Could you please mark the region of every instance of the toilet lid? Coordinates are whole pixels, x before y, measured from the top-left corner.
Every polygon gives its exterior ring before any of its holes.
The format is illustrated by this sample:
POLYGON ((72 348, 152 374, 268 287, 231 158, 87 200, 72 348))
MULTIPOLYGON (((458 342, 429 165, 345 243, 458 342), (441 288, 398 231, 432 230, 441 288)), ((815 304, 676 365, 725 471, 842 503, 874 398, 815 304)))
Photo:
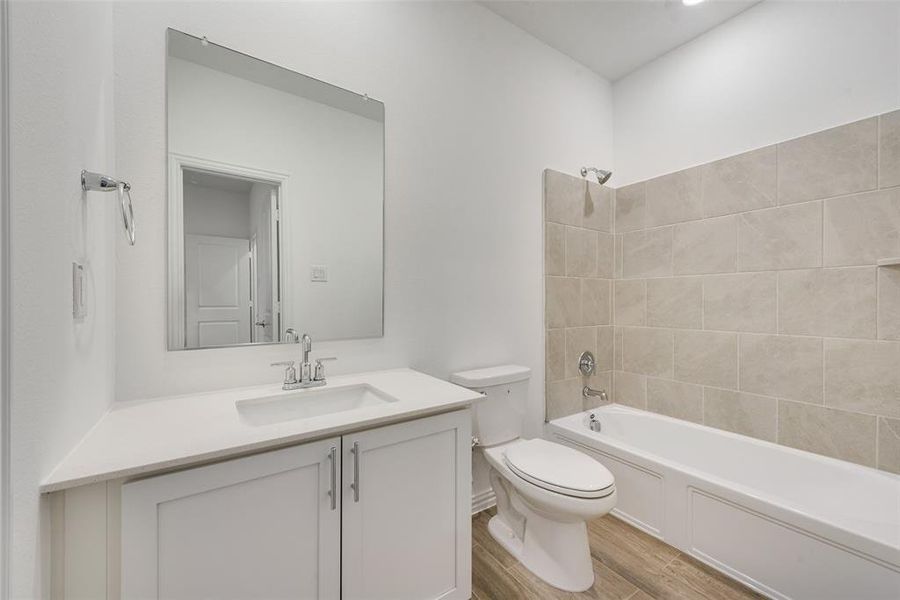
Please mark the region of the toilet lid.
POLYGON ((562 445, 541 439, 533 439, 514 444, 505 451, 505 462, 516 475, 542 488, 572 496, 587 498, 603 497, 613 492, 615 482, 613 476, 601 463, 587 455, 562 445))

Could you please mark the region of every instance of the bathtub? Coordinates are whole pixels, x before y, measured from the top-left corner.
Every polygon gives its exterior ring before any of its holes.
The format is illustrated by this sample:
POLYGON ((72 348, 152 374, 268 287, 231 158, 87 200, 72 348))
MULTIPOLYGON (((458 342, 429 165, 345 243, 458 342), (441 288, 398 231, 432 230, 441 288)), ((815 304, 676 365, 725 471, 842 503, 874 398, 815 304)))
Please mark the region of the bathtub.
POLYGON ((619 502, 613 514, 769 597, 780 599, 900 599, 900 476, 615 404, 551 421, 548 425, 548 437, 594 456, 614 473, 619 502), (588 413, 594 413, 603 426, 599 433, 588 428, 588 413))

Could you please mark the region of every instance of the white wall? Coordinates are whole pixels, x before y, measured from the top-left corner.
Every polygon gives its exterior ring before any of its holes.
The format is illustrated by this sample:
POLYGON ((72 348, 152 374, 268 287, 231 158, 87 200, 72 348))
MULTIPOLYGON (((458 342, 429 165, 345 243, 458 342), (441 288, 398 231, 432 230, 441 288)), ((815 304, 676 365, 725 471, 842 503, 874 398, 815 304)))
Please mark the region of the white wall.
POLYGON ((184 185, 184 233, 250 239, 251 227, 250 192, 239 192, 215 188, 187 182, 184 185))
POLYGON ((9 444, 10 364, 10 311, 9 284, 11 276, 9 258, 10 249, 9 238, 10 225, 9 178, 8 63, 8 44, 9 40, 8 3, 1 3, 0 8, 0 599, 4 600, 8 598, 9 585, 8 568, 10 516, 9 487, 10 448, 9 444))
POLYGON ((170 57, 168 117, 171 123, 168 147, 172 152, 286 175, 281 197, 284 268, 283 297, 283 327, 308 332, 315 340, 377 337, 382 332, 382 220, 384 127, 380 122, 183 60, 170 57), (310 282, 309 271, 312 264, 328 267, 328 282, 310 282))
POLYGON ((43 548, 40 542, 38 484, 109 406, 114 392, 115 238, 123 239, 114 194, 82 196, 78 175, 82 167, 114 174, 112 12, 110 3, 14 2, 10 3, 11 203, 12 323, 11 481, 12 489, 11 598, 41 598, 41 565, 43 548), (85 264, 88 286, 88 317, 82 323, 73 323, 71 299, 71 262, 75 259, 85 264))
POLYGON ((689 167, 885 112, 900 107, 900 2, 790 2, 767 0, 616 82, 613 87, 615 134, 616 187, 689 167))
POLYGON ((267 363, 297 357, 297 345, 166 352, 165 329, 165 26, 177 28, 386 102, 385 336, 379 339, 314 344, 314 351, 339 356, 332 373, 408 365, 442 378, 456 370, 507 362, 521 363, 534 369, 529 395, 529 430, 538 434, 543 411, 542 170, 549 167, 575 174, 583 164, 611 165, 610 88, 605 81, 476 4, 462 3, 124 3, 115 6, 117 151, 119 172, 132 179, 142 238, 134 248, 120 252, 117 282, 117 398, 126 399, 276 381, 280 374, 267 363))

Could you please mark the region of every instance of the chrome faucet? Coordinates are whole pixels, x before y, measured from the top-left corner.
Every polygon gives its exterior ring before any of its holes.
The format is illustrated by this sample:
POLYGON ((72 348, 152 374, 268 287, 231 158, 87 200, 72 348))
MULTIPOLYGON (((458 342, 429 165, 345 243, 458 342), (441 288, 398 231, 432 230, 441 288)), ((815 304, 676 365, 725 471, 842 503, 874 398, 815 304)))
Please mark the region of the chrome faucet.
POLYGON ((308 382, 312 380, 311 373, 311 367, 309 361, 309 356, 312 344, 310 336, 305 332, 300 339, 301 351, 300 374, 300 382, 308 382))
POLYGON ((584 386, 582 391, 582 395, 585 400, 591 397, 599 397, 602 404, 609 403, 609 399, 605 390, 594 390, 588 386, 584 386))
POLYGON ((287 390, 301 389, 322 386, 326 385, 324 361, 335 361, 337 357, 326 357, 315 359, 315 367, 311 367, 309 356, 312 346, 311 337, 305 333, 299 337, 294 329, 290 328, 285 331, 285 341, 301 344, 301 361, 299 371, 294 367, 295 361, 283 361, 274 363, 270 366, 286 366, 282 389, 287 390))
MULTIPOLYGON (((579 370, 584 377, 588 377, 595 373, 596 363, 593 354, 589 351, 584 351, 580 356, 578 366, 579 370)), ((599 397, 604 404, 609 402, 606 391, 604 390, 595 390, 586 385, 584 385, 582 392, 583 399, 586 400, 592 397, 599 397)))

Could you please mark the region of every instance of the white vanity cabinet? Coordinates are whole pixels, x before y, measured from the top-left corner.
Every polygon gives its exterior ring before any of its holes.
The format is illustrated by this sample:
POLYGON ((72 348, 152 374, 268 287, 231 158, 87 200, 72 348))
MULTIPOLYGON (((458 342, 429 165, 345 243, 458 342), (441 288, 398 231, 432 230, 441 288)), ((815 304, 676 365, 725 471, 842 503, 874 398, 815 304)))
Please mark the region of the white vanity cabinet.
POLYGON ((340 437, 316 442, 128 483, 122 486, 122 598, 131 599, 197 600, 203 598, 226 600, 245 600, 281 598, 340 598, 340 487, 339 483, 340 437))
POLYGON ((470 415, 465 409, 140 480, 121 485, 122 599, 305 599, 320 598, 412 600, 470 598, 470 568, 470 415))
POLYGON ((343 437, 342 596, 344 600, 385 600, 468 599, 471 594, 471 444, 469 411, 462 411, 348 435, 343 437))

